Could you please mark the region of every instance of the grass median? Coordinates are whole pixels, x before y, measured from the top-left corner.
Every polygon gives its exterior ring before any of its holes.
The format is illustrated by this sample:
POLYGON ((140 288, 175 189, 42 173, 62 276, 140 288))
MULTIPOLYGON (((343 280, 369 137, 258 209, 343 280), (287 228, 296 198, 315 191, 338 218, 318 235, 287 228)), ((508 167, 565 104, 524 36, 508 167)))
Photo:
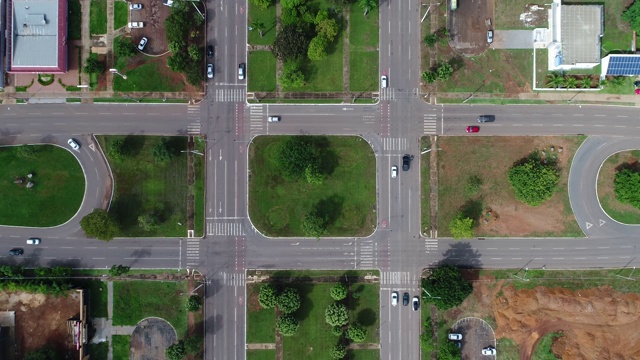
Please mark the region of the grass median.
POLYGON ((640 157, 640 151, 634 150, 632 151, 625 151, 614 154, 607 159, 602 166, 598 175, 597 190, 599 201, 604 211, 613 219, 622 223, 629 224, 640 224, 640 209, 636 208, 629 204, 623 204, 616 199, 614 182, 616 174, 623 169, 637 167, 637 162, 640 157))

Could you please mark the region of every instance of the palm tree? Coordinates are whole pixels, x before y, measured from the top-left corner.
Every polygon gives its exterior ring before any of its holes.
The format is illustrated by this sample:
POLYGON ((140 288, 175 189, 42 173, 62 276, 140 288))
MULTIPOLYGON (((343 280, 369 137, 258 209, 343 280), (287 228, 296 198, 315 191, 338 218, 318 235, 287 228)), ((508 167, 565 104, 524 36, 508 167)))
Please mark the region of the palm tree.
POLYGON ((251 23, 250 26, 253 29, 257 29, 259 32, 261 39, 263 36, 263 32, 265 28, 265 26, 263 22, 259 21, 256 20, 251 23))
POLYGON ((557 72, 553 72, 547 75, 548 80, 547 85, 547 86, 555 88, 561 87, 564 85, 565 81, 564 77, 559 73, 557 72))
POLYGON ((365 14, 365 17, 369 10, 376 9, 378 6, 378 0, 358 0, 358 4, 361 8, 365 9, 365 11, 364 16, 365 14))
POLYGON ((575 77, 567 75, 566 77, 565 75, 564 81, 565 87, 569 89, 572 89, 577 87, 577 80, 575 77))
POLYGON ((580 82, 580 84, 581 88, 586 89, 591 88, 592 84, 592 81, 590 76, 586 76, 588 77, 584 77, 580 82))

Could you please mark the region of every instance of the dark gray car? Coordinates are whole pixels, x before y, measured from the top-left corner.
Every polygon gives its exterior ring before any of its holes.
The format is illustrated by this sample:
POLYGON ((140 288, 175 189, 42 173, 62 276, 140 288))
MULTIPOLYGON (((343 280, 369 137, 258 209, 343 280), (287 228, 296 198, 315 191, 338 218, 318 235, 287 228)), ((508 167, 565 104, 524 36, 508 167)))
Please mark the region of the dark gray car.
POLYGON ((494 122, 495 120, 495 115, 482 115, 478 117, 477 120, 479 123, 494 122))

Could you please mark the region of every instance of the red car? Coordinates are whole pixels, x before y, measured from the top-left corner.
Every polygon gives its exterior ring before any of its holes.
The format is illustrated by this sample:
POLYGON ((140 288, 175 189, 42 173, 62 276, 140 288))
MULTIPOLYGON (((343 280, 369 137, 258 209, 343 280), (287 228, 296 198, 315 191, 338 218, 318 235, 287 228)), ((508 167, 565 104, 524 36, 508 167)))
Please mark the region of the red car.
POLYGON ((478 126, 469 126, 466 128, 466 132, 469 133, 475 133, 479 132, 480 127, 478 126))

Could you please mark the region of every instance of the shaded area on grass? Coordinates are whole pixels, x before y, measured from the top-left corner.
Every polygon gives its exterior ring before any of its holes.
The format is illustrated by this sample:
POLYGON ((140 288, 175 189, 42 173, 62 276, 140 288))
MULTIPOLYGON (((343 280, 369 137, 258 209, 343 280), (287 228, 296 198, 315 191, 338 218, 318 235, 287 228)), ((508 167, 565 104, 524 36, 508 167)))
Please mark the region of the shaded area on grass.
POLYGON ((0 193, 2 197, 0 204, 0 225, 43 227, 60 225, 73 217, 79 209, 83 199, 85 188, 85 179, 82 169, 75 156, 65 149, 51 145, 27 145, 23 146, 0 147, 0 193), (30 152, 29 157, 19 157, 21 152, 30 152), (26 188, 29 181, 35 184, 30 188, 26 188), (26 176, 30 174, 34 175, 30 179, 26 176), (14 183, 20 179, 23 183, 14 183))
POLYGON ((92 360, 108 360, 109 342, 105 341, 97 344, 91 344, 90 347, 90 355, 92 360))
POLYGON ((90 31, 91 35, 96 35, 105 34, 107 31, 107 0, 91 0, 90 7, 90 31))
POLYGON ((640 150, 633 150, 616 153, 608 158, 601 167, 598 175, 597 188, 598 198, 603 209, 612 219, 627 224, 640 224, 640 210, 629 204, 624 204, 618 201, 614 191, 615 187, 614 183, 616 174, 620 171, 626 168, 635 168, 636 172, 639 166, 638 159, 640 159, 640 150))
POLYGON ((108 318, 108 295, 107 286, 105 282, 98 280, 91 280, 85 279, 75 280, 74 278, 73 283, 78 286, 88 291, 89 312, 88 316, 91 318, 108 318))
POLYGON ((351 360, 380 360, 380 351, 377 349, 359 349, 357 350, 348 350, 346 359, 351 360))
POLYGON ((113 87, 114 91, 130 92, 135 91, 160 92, 183 92, 185 87, 184 83, 175 83, 169 78, 161 75, 160 67, 164 66, 160 59, 153 59, 143 64, 126 72, 127 79, 125 80, 119 76, 114 76, 113 81, 113 87))
POLYGON ((130 358, 130 344, 131 336, 127 335, 112 335, 112 351, 114 360, 118 359, 122 359, 122 360, 130 358))
POLYGON ((128 21, 129 9, 129 2, 122 1, 118 0, 114 0, 114 31, 127 25, 128 21))
POLYGON ((248 58, 247 74, 248 84, 248 91, 265 92, 271 92, 276 90, 276 59, 270 51, 250 51, 248 58))
POLYGON ((68 34, 69 40, 81 40, 81 16, 82 18, 81 10, 81 6, 79 0, 68 0, 68 34))

